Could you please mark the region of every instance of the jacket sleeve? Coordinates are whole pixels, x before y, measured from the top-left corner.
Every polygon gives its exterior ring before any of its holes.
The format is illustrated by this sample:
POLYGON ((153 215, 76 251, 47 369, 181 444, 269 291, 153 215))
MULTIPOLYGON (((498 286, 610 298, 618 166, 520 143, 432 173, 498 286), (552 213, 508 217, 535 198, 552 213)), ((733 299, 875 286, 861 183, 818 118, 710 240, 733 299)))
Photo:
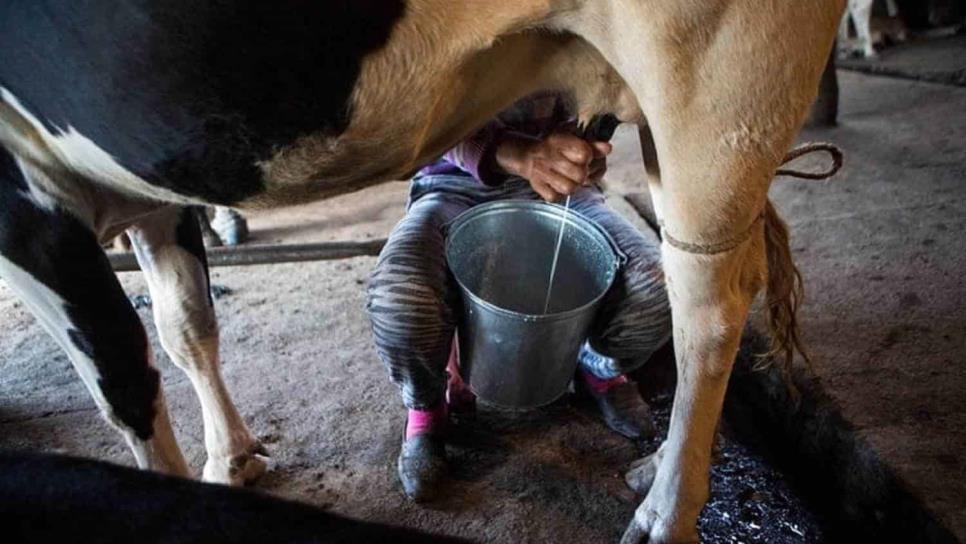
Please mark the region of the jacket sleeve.
POLYGON ((443 159, 468 173, 478 181, 486 185, 500 185, 507 177, 499 172, 495 172, 491 166, 491 154, 495 151, 495 147, 502 137, 509 129, 505 124, 498 119, 494 119, 458 144, 444 155, 443 159))

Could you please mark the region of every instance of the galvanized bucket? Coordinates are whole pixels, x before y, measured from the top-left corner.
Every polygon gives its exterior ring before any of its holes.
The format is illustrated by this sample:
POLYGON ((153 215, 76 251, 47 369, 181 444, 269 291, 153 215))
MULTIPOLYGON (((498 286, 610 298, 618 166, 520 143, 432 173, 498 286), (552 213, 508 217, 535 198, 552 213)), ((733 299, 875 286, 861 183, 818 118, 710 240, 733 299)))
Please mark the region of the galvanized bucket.
POLYGON ((475 394, 484 401, 501 407, 517 409, 532 408, 550 403, 564 393, 575 372, 580 345, 585 340, 601 300, 610 287, 624 259, 611 238, 595 224, 570 209, 565 215, 563 207, 542 202, 513 200, 495 202, 475 207, 456 218, 450 225, 446 245, 447 262, 463 294, 463 309, 458 332, 461 375, 475 394), (561 220, 566 215, 563 237, 548 312, 543 313, 552 262, 561 220))

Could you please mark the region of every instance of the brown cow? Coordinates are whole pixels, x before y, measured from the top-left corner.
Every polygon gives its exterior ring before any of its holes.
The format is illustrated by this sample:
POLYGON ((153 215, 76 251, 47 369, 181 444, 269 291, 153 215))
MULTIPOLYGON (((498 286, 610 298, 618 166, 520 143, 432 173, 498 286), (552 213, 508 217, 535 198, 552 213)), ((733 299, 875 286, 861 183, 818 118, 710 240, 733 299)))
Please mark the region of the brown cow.
POLYGON ((752 299, 765 287, 778 351, 790 357, 798 341, 794 328, 798 289, 785 228, 766 198, 771 179, 806 115, 843 12, 844 0, 499 0, 213 1, 7 0, 0 7, 0 273, 68 353, 104 413, 127 437, 141 466, 187 475, 187 469, 174 438, 142 329, 108 266, 98 242, 128 228, 154 297, 162 344, 197 387, 205 417, 209 480, 239 482, 262 471, 257 444, 230 401, 218 371, 217 327, 206 292, 207 278, 197 225, 170 204, 212 203, 243 208, 277 206, 324 198, 409 175, 519 98, 545 88, 570 93, 582 120, 604 112, 640 126, 650 188, 664 231, 663 257, 672 309, 679 378, 668 439, 647 462, 653 481, 625 536, 625 541, 684 542, 697 540, 696 517, 707 499, 711 446, 733 360, 752 299))

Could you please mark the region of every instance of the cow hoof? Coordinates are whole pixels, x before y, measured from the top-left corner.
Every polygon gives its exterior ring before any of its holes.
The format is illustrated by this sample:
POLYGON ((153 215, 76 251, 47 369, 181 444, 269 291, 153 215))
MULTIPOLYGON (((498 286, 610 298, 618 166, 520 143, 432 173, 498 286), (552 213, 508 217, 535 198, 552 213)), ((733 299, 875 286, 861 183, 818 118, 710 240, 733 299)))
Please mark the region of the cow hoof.
POLYGON ((698 544, 700 540, 696 530, 683 531, 678 534, 668 528, 660 527, 661 517, 652 511, 643 512, 639 510, 629 524, 622 536, 619 544, 698 544))
POLYGON ((622 536, 619 544, 649 544, 650 542, 647 528, 643 527, 636 519, 632 519, 622 536))
POLYGON ((648 497, 636 510, 621 539, 621 544, 695 544, 700 542, 697 526, 697 511, 693 515, 673 507, 671 503, 648 497))
POLYGON ((260 443, 254 443, 245 453, 222 458, 209 458, 205 465, 203 473, 203 481, 235 486, 242 486, 252 483, 267 471, 269 458, 267 452, 260 443))
POLYGON ((653 483, 657 473, 658 466, 660 462, 662 450, 660 449, 654 453, 632 463, 629 470, 625 475, 625 481, 630 488, 640 495, 647 495, 653 483))

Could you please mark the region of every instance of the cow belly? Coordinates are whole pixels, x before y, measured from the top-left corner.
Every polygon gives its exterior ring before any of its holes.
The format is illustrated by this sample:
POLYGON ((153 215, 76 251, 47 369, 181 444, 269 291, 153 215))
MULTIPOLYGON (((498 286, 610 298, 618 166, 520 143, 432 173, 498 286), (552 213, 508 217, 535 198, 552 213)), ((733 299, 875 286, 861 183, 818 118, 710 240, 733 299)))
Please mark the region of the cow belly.
POLYGON ((0 87, 0 142, 16 155, 49 168, 61 168, 114 191, 138 198, 147 198, 176 203, 191 203, 193 199, 147 182, 120 165, 113 157, 88 138, 71 127, 54 133, 24 107, 18 99, 7 89, 0 87))

